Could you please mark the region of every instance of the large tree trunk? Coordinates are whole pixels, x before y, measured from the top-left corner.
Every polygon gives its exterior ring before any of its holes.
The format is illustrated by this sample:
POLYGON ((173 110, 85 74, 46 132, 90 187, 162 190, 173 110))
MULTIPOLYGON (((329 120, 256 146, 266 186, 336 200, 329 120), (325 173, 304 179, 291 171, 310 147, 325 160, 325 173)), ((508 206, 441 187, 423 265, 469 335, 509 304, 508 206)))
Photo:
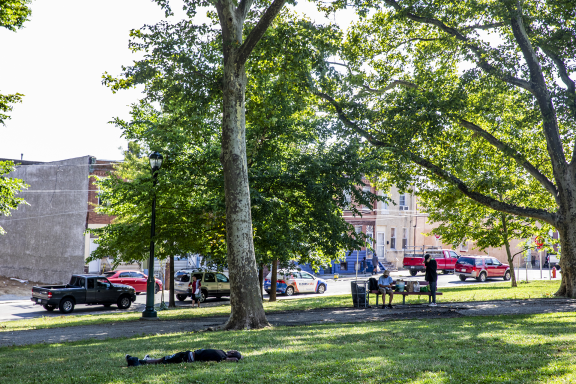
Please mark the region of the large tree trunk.
POLYGON ((514 266, 513 264, 514 260, 511 254, 509 240, 507 225, 505 216, 503 213, 501 217, 503 228, 502 238, 504 243, 507 255, 508 262, 510 266, 511 278, 511 287, 517 287, 517 283, 515 275, 514 266))
POLYGON ((248 177, 245 138, 245 91, 247 80, 244 66, 236 64, 236 51, 231 47, 225 55, 224 72, 222 146, 221 161, 223 166, 226 209, 227 252, 231 289, 231 315, 224 329, 248 329, 261 328, 269 325, 265 315, 258 287, 258 270, 254 253, 249 184, 248 177))
POLYGON ((169 277, 169 288, 170 286, 169 295, 169 303, 168 307, 171 308, 176 308, 175 302, 174 283, 174 256, 170 254, 169 277))
POLYGON ((559 262, 561 269, 561 284, 559 289, 555 295, 568 297, 569 298, 576 298, 576 257, 573 256, 576 255, 576 222, 572 225, 567 225, 563 227, 557 228, 560 236, 561 253, 559 262))

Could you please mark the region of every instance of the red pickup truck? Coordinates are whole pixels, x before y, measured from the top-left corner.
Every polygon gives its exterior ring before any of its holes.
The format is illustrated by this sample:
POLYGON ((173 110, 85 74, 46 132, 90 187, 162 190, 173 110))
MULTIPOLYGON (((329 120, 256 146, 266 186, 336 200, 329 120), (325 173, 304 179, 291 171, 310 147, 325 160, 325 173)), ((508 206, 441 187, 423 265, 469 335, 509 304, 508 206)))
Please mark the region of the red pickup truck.
POLYGON ((437 261, 437 270, 446 274, 454 272, 456 262, 459 257, 453 250, 445 249, 428 249, 419 247, 419 249, 407 250, 405 252, 402 266, 410 271, 411 276, 416 276, 418 272, 425 272, 424 258, 424 254, 429 253, 437 261))

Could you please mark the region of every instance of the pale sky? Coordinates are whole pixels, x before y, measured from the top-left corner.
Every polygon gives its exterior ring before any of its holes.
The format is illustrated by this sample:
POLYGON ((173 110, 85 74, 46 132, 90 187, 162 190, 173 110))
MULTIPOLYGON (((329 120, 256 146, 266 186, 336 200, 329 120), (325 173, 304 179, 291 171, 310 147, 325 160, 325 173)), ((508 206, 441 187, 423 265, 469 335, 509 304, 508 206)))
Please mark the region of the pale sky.
MULTIPOLYGON (((35 1, 31 4, 32 17, 17 33, 0 28, 1 65, 0 70, 0 94, 20 93, 25 95, 21 104, 16 104, 5 127, 0 125, 0 158, 20 159, 22 153, 25 160, 52 161, 89 155, 102 159, 117 160, 122 158, 120 147, 126 147, 126 141, 120 137, 120 130, 108 122, 117 117, 129 118, 129 105, 137 101, 141 94, 138 90, 121 91, 115 94, 101 84, 101 76, 106 71, 113 75, 119 75, 122 65, 128 65, 138 58, 128 50, 129 30, 148 24, 154 24, 165 18, 163 11, 152 0, 102 0, 94 2, 70 0, 35 1)), ((319 23, 325 19, 309 4, 303 2, 296 8, 319 23)), ((343 12, 338 15, 338 23, 348 26, 354 16, 352 12, 343 12)), ((182 5, 174 1, 173 9, 178 12, 182 5)), ((184 16, 180 14, 169 19, 176 21, 184 16)))

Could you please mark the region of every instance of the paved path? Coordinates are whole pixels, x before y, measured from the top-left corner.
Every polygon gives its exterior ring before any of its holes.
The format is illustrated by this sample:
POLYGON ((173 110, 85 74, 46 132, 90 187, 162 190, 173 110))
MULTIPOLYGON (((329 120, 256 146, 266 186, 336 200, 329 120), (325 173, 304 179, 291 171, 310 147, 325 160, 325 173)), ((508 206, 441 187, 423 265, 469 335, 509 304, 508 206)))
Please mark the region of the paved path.
MULTIPOLYGON (((398 305, 393 309, 369 308, 364 309, 352 308, 322 309, 306 311, 295 311, 287 313, 274 313, 266 315, 269 321, 273 326, 289 326, 332 323, 343 323, 373 321, 386 321, 402 319, 443 318, 469 316, 482 316, 549 313, 558 312, 576 312, 576 300, 566 299, 532 299, 530 300, 515 300, 442 304, 437 307, 430 307, 423 305, 398 305)), ((56 343, 92 339, 119 338, 150 334, 162 334, 199 331, 212 327, 217 327, 225 323, 227 317, 220 316, 199 318, 194 320, 182 320, 121 322, 101 325, 82 326, 9 332, 0 332, 0 346, 33 344, 40 343, 56 343)))

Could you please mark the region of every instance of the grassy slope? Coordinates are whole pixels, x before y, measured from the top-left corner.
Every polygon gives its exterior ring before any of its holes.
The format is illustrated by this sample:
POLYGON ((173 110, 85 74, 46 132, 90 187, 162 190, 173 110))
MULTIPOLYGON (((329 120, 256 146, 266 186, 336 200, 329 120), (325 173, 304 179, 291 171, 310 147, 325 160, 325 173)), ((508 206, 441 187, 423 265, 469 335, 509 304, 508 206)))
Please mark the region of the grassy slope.
POLYGON ((13 384, 26 383, 81 383, 85 384, 118 383, 333 383, 567 383, 576 382, 576 369, 574 354, 576 313, 561 313, 526 316, 510 316, 401 321, 272 328, 256 331, 191 333, 137 337, 102 341, 91 340, 73 343, 0 348, 0 377, 13 384), (247 357, 239 363, 195 363, 161 366, 125 367, 124 353, 141 357, 148 352, 155 357, 184 350, 209 347, 225 349, 238 349, 247 357))
MULTIPOLYGON (((534 298, 551 297, 558 288, 558 281, 536 281, 528 284, 519 284, 519 288, 511 288, 509 282, 478 285, 462 286, 451 288, 440 288, 444 295, 438 297, 438 302, 456 302, 534 298)), ((141 312, 124 312, 120 313, 104 313, 100 315, 88 315, 53 317, 45 317, 27 320, 12 321, 0 323, 0 331, 9 331, 85 325, 111 323, 121 321, 131 321, 138 320, 141 316, 141 312)), ((337 296, 320 296, 298 299, 282 300, 275 302, 265 302, 264 307, 267 313, 282 311, 307 310, 318 308, 339 308, 352 306, 351 295, 341 295, 337 296)), ((201 316, 226 316, 230 314, 230 305, 225 306, 198 308, 185 308, 159 312, 158 315, 161 320, 191 319, 201 316)), ((428 296, 408 296, 405 303, 428 303, 428 296)), ((401 303, 402 297, 398 296, 394 298, 394 303, 401 303)), ((370 302, 375 305, 375 299, 373 295, 370 302)))

